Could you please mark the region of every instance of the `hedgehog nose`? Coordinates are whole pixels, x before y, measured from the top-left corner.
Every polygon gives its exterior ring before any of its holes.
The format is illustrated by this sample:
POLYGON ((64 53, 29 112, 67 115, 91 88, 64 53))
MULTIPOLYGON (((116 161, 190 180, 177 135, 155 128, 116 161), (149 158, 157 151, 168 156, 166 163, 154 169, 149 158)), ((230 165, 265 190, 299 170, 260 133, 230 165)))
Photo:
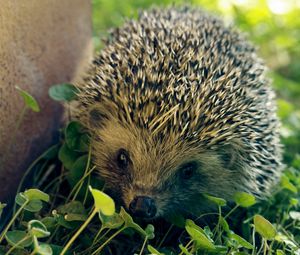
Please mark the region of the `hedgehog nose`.
POLYGON ((136 196, 131 202, 129 206, 129 210, 132 215, 135 216, 145 218, 151 218, 155 216, 156 212, 156 208, 154 199, 151 198, 146 196, 136 196))

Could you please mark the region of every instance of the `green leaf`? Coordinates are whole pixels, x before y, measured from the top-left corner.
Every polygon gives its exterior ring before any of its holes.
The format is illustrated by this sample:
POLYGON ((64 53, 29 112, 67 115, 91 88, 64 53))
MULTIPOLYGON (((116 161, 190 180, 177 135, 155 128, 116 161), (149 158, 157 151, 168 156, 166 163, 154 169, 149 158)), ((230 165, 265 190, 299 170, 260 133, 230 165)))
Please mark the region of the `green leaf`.
POLYGON ((291 206, 295 206, 298 205, 299 202, 297 198, 290 198, 290 204, 291 206))
POLYGON ((74 227, 71 223, 71 222, 66 221, 63 215, 58 214, 54 213, 53 212, 54 217, 56 220, 58 225, 59 225, 65 228, 69 229, 73 229, 74 227))
POLYGON ((90 137, 87 133, 85 133, 81 135, 79 141, 78 146, 76 148, 77 151, 83 152, 87 152, 89 151, 90 137))
MULTIPOLYGON (((84 175, 87 166, 88 160, 88 155, 84 155, 79 157, 78 157, 69 170, 67 177, 67 179, 69 182, 71 186, 75 186, 80 180, 84 175)), ((85 189, 84 190, 85 192, 85 189)))
POLYGON ((285 235, 284 234, 279 232, 280 233, 276 234, 275 239, 277 242, 282 243, 287 246, 295 250, 298 248, 297 243, 296 245, 292 237, 285 235))
POLYGON ((125 223, 125 226, 129 228, 132 228, 139 233, 144 237, 148 236, 148 235, 143 228, 142 228, 137 224, 133 221, 132 217, 127 213, 123 207, 122 206, 119 215, 121 216, 125 223))
POLYGON ((285 255, 284 251, 277 249, 276 251, 276 255, 285 255))
POLYGON ((209 226, 205 226, 203 229, 204 232, 207 238, 210 239, 211 242, 214 242, 212 238, 213 238, 213 233, 210 229, 209 226))
MULTIPOLYGON (((51 249, 52 247, 53 255, 60 255, 64 247, 52 244, 50 244, 51 249)), ((67 255, 71 255, 74 253, 70 253, 72 252, 68 250, 65 254, 67 255)))
POLYGON ((147 245, 147 247, 148 251, 152 254, 150 255, 163 255, 165 254, 161 253, 152 246, 151 245, 147 245))
POLYGON ((54 229, 57 225, 57 220, 53 217, 46 217, 42 219, 41 218, 41 222, 46 226, 47 230, 48 228, 51 232, 51 229, 54 229))
POLYGON ((46 227, 41 221, 36 220, 32 220, 28 222, 28 232, 37 237, 37 238, 41 238, 45 237, 50 236, 50 232, 48 231, 46 227))
POLYGON ((38 212, 43 208, 43 204, 42 204, 41 200, 33 200, 29 202, 28 205, 27 204, 24 208, 24 210, 32 212, 38 212))
POLYGON ((35 112, 39 112, 40 110, 40 108, 37 102, 34 98, 33 96, 32 96, 27 92, 23 90, 17 86, 16 87, 17 91, 18 90, 20 94, 23 98, 26 106, 28 107, 35 112))
POLYGON ((26 207, 25 205, 24 210, 32 212, 37 212, 41 210, 43 206, 42 202, 43 201, 34 199, 30 201, 29 200, 24 194, 25 193, 18 193, 15 200, 18 205, 23 206, 24 203, 26 203, 26 207))
POLYGON ((24 195, 25 194, 21 192, 17 194, 15 200, 15 201, 18 205, 23 206, 23 204, 30 202, 29 201, 29 199, 24 195))
POLYGON ((230 229, 228 224, 226 220, 225 221, 224 217, 220 216, 219 223, 220 221, 220 224, 225 232, 228 233, 230 233, 230 229))
POLYGON ((205 235, 206 235, 205 231, 199 226, 194 223, 195 222, 189 219, 187 219, 186 222, 185 226, 188 226, 194 229, 195 229, 205 235))
POLYGON ((234 200, 239 206, 244 207, 246 208, 251 206, 255 204, 256 202, 256 201, 255 197, 251 194, 249 194, 245 192, 236 192, 234 196, 234 200))
POLYGON ((12 230, 14 231, 8 231, 5 236, 6 239, 9 244, 13 246, 18 245, 16 246, 22 248, 30 246, 32 243, 32 238, 24 231, 16 230, 12 230))
POLYGON ((290 211, 289 213, 290 217, 294 220, 300 221, 300 212, 296 211, 290 211))
POLYGON ((68 102, 73 100, 76 99, 77 95, 75 94, 79 91, 77 89, 74 85, 66 83, 64 84, 60 84, 52 86, 49 89, 49 96, 53 99, 57 101, 64 101, 68 102))
POLYGON ((36 247, 35 248, 36 252, 40 255, 52 255, 53 253, 51 246, 48 244, 43 243, 41 244, 40 244, 36 247))
POLYGON ((281 179, 281 187, 290 191, 296 194, 298 193, 297 187, 292 184, 289 180, 289 178, 285 175, 283 175, 281 179))
POLYGON ((121 207, 119 215, 121 216, 125 223, 127 227, 130 227, 133 223, 134 225, 134 222, 131 216, 127 213, 123 207, 121 207))
POLYGON ((29 200, 29 201, 34 200, 41 200, 47 202, 49 202, 49 195, 37 189, 29 189, 25 191, 24 194, 29 200))
POLYGON ((185 220, 184 216, 179 213, 173 213, 168 215, 167 214, 166 220, 178 227, 181 228, 185 228, 185 224, 186 218, 185 220))
POLYGON ((66 214, 64 217, 66 221, 84 221, 88 218, 86 217, 88 216, 80 214, 68 213, 70 214, 66 214))
POLYGON ((203 195, 210 201, 214 203, 219 206, 226 206, 226 200, 221 198, 216 197, 205 194, 203 195))
POLYGON ((187 220, 186 227, 185 225, 186 230, 191 237, 196 243, 197 247, 201 249, 210 251, 214 251, 216 248, 211 239, 207 237, 203 229, 202 229, 198 226, 194 224, 191 220, 187 220))
POLYGON ((103 213, 99 213, 99 217, 102 223, 102 228, 115 229, 120 227, 124 224, 124 220, 123 219, 119 214, 115 213, 111 216, 107 216, 102 214, 103 213))
POLYGON ((72 150, 68 148, 67 144, 65 142, 60 149, 59 152, 58 156, 59 160, 63 163, 64 167, 68 169, 71 169, 73 165, 79 156, 80 155, 79 153, 72 150))
POLYGON ((152 224, 148 224, 146 228, 145 229, 146 235, 147 233, 147 238, 149 239, 153 239, 155 237, 154 230, 155 230, 153 225, 152 224))
POLYGON ((79 151, 82 152, 87 152, 89 148, 89 137, 84 128, 80 123, 76 121, 71 121, 67 126, 65 130, 65 139, 68 146, 71 150, 79 151))
POLYGON ((58 207, 57 209, 57 213, 63 215, 64 215, 64 219, 67 221, 85 221, 87 218, 87 214, 83 205, 80 201, 72 201, 68 203, 58 207))
POLYGON ((113 199, 103 192, 99 190, 95 189, 93 189, 90 185, 89 188, 93 196, 94 200, 95 209, 99 212, 101 212, 105 215, 110 216, 114 214, 115 212, 115 204, 113 200, 113 199))
POLYGON ((240 236, 234 233, 230 233, 232 234, 229 234, 229 237, 237 242, 238 244, 247 249, 252 249, 254 248, 253 245, 240 236))
POLYGON ((60 214, 66 215, 67 214, 79 214, 87 216, 86 210, 85 209, 82 203, 83 202, 77 201, 70 201, 69 203, 62 205, 57 208, 57 212, 60 214))
POLYGON ((83 128, 81 124, 79 122, 75 121, 70 121, 65 129, 65 139, 67 143, 69 148, 71 149, 75 149, 78 141, 77 140, 83 132, 83 128))
POLYGON ((259 215, 255 215, 254 217, 254 221, 255 229, 262 237, 268 240, 271 240, 275 238, 276 234, 276 230, 274 226, 266 219, 263 216, 259 215))
MULTIPOLYGON (((215 249, 216 248, 214 252, 214 253, 219 255, 222 254, 228 254, 228 247, 226 246, 219 245, 215 245, 215 249)), ((242 255, 239 253, 235 253, 235 255, 242 255)), ((246 254, 248 255, 248 253, 246 254)))

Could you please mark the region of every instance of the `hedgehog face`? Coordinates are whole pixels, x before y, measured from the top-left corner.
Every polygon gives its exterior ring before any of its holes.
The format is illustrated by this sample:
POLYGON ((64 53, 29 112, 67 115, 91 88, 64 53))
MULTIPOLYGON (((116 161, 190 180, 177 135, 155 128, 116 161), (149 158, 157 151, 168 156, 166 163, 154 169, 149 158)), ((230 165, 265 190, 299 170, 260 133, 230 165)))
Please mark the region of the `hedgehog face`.
POLYGON ((147 130, 132 126, 122 124, 111 116, 105 119, 105 125, 98 126, 93 135, 93 149, 94 161, 101 176, 106 182, 108 189, 112 191, 112 196, 127 208, 133 215, 148 218, 157 217, 176 212, 184 213, 202 211, 205 205, 201 198, 203 193, 224 197, 229 197, 234 189, 233 179, 238 180, 239 174, 233 168, 234 164, 230 163, 231 157, 228 153, 218 149, 213 150, 203 149, 188 143, 183 139, 172 135, 159 139, 155 137, 147 130))

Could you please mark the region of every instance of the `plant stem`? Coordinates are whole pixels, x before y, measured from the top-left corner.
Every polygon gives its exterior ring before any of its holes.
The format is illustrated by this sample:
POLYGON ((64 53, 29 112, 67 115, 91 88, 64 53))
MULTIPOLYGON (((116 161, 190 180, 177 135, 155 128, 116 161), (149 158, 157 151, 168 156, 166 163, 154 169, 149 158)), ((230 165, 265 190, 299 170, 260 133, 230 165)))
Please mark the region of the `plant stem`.
MULTIPOLYGON (((58 145, 54 145, 52 146, 44 152, 30 164, 30 165, 26 170, 23 176, 22 177, 22 178, 17 189, 16 193, 17 195, 20 191, 22 187, 25 180, 32 169, 44 156, 45 155, 52 149, 56 146, 58 145)), ((16 209, 16 204, 14 204, 13 210, 13 214, 15 213, 16 209)))
POLYGON ((59 228, 59 226, 57 223, 55 229, 52 233, 52 234, 46 242, 46 243, 50 244, 52 241, 52 240, 55 236, 59 228))
POLYGON ((219 215, 219 213, 206 213, 201 215, 195 219, 195 222, 204 217, 212 215, 219 215))
POLYGON ((1 243, 6 233, 11 226, 22 211, 24 207, 28 204, 29 200, 26 200, 23 204, 13 216, 13 217, 7 225, 3 231, 0 236, 0 243, 1 243))
POLYGON ((240 205, 236 205, 227 213, 228 214, 224 216, 224 219, 228 218, 239 206, 240 205))
POLYGON ((262 254, 267 255, 267 240, 264 240, 264 253, 262 254))
POLYGON ((99 229, 102 230, 97 232, 99 233, 97 233, 95 238, 94 238, 91 246, 83 251, 82 251, 79 253, 77 254, 80 255, 88 254, 87 252, 93 249, 95 244, 99 243, 99 241, 109 233, 111 229, 107 229, 103 235, 99 237, 100 233, 104 230, 102 229, 103 230, 99 229))
POLYGON ((290 228, 291 226, 295 227, 295 223, 293 220, 292 222, 286 225, 285 228, 286 229, 290 228))
POLYGON ((36 236, 33 235, 34 250, 32 251, 30 255, 33 255, 37 253, 37 250, 36 250, 39 245, 38 241, 36 236))
POLYGON ((145 246, 148 240, 148 239, 147 235, 145 238, 140 252, 139 255, 143 255, 142 254, 145 248, 145 246))
MULTIPOLYGON (((91 157, 91 146, 89 146, 89 149, 87 162, 86 167, 84 173, 84 175, 85 177, 90 167, 91 157)), ((80 182, 79 186, 74 195, 72 199, 73 202, 75 200, 83 185, 86 177, 84 179, 80 180, 80 182)), ((88 176, 90 176, 89 174, 88 176)))
POLYGON ((86 177, 90 175, 90 173, 92 173, 96 167, 95 166, 91 168, 90 171, 89 171, 85 174, 84 175, 76 184, 73 188, 68 197, 66 201, 69 201, 71 197, 75 191, 76 188, 83 182, 86 177))
POLYGON ((251 255, 254 255, 255 253, 256 248, 255 243, 255 225, 253 228, 252 237, 253 247, 251 255))
POLYGON ((61 178, 63 179, 65 178, 67 174, 64 172, 65 173, 61 173, 58 177, 52 178, 54 179, 50 181, 43 189, 44 192, 49 191, 47 192, 52 192, 50 191, 52 190, 48 191, 51 187, 53 184, 58 183, 59 183, 59 182, 61 178))
POLYGON ((216 241, 217 241, 222 238, 221 237, 222 232, 220 228, 220 223, 222 215, 221 206, 218 206, 218 220, 217 224, 214 229, 213 233, 213 237, 215 237, 218 232, 218 236, 216 237, 216 241))
POLYGON ((296 245, 297 248, 300 248, 300 247, 297 241, 295 241, 294 237, 287 231, 283 228, 281 229, 282 231, 290 240, 292 242, 296 245))
POLYGON ((83 202, 83 205, 87 204, 86 203, 87 198, 89 193, 89 188, 88 188, 90 185, 91 175, 89 175, 88 178, 87 183, 86 190, 83 202))
POLYGON ((163 243, 170 232, 174 225, 173 224, 171 225, 170 226, 166 233, 158 245, 158 248, 160 248, 163 243))
POLYGON ((60 255, 64 255, 69 248, 70 248, 72 244, 75 240, 85 228, 90 222, 98 211, 95 207, 92 212, 88 218, 84 223, 77 231, 72 237, 66 245, 62 251, 60 255))
POLYGON ((262 242, 260 247, 257 253, 257 254, 261 254, 263 250, 265 245, 264 240, 262 237, 262 242))
POLYGON ((269 247, 269 250, 268 255, 272 255, 273 244, 274 244, 275 239, 273 239, 269 247))
MULTIPOLYGON (((120 233, 126 228, 127 228, 127 226, 123 226, 122 228, 117 231, 109 238, 95 251, 91 254, 93 255, 98 254, 110 241, 120 233)), ((63 255, 62 253, 61 255, 63 255)))
POLYGON ((54 187, 55 189, 55 194, 53 198, 53 201, 49 210, 49 212, 52 212, 53 209, 57 198, 58 196, 59 190, 61 186, 61 184, 63 180, 64 171, 64 167, 62 165, 61 170, 61 172, 59 176, 59 180, 58 184, 54 187))
POLYGON ((93 238, 92 246, 95 244, 98 238, 104 229, 104 228, 101 227, 97 233, 94 239, 93 238))
POLYGON ((25 236, 24 238, 19 241, 8 250, 5 254, 5 255, 9 255, 14 249, 18 248, 19 245, 23 242, 32 237, 30 236, 25 236))
MULTIPOLYGON (((193 241, 192 239, 186 244, 185 248, 188 249, 189 245, 194 242, 193 241)), ((181 253, 178 255, 183 255, 184 254, 182 250, 181 253)))

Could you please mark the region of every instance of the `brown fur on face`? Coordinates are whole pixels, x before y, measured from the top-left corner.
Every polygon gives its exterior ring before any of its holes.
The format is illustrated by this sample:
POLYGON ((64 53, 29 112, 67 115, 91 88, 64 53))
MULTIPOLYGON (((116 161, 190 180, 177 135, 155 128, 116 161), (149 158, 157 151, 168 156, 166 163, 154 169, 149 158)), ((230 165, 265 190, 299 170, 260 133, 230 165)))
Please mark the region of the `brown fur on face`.
POLYGON ((137 196, 147 196, 154 199, 157 207, 157 212, 156 217, 172 212, 196 212, 202 210, 205 205, 201 204, 201 194, 208 194, 228 199, 232 199, 232 194, 240 188, 234 185, 244 178, 242 174, 244 165, 241 161, 241 157, 237 151, 228 151, 237 145, 221 146, 212 150, 202 149, 177 137, 175 131, 162 139, 154 136, 147 130, 140 129, 140 128, 122 123, 112 115, 103 121, 106 123, 94 130, 92 142, 92 147, 94 158, 94 162, 102 178, 105 179, 107 187, 123 200, 124 205, 128 208, 131 201, 137 196), (188 180, 184 180, 180 175, 180 167, 188 162, 197 162, 198 166, 196 172, 192 178, 188 180), (120 149, 124 149, 129 153, 130 163, 126 171, 119 169, 116 163, 116 155, 120 149))

